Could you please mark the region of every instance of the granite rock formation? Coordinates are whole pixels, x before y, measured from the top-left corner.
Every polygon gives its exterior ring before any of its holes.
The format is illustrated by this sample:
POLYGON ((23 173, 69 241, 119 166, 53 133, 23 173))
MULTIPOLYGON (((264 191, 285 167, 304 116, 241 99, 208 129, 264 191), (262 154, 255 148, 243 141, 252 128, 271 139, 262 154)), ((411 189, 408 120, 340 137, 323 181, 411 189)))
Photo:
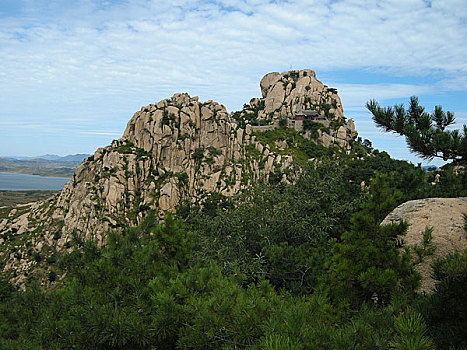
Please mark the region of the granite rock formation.
MULTIPOLYGON (((0 220, 0 242, 5 248, 0 251, 0 260, 4 262, 4 272, 12 272, 12 281, 17 284, 23 283, 29 271, 41 262, 33 257, 49 255, 55 251, 69 248, 73 234, 78 234, 87 239, 94 239, 100 244, 105 242, 107 231, 127 226, 137 225, 148 212, 155 211, 162 217, 165 211, 174 211, 181 200, 201 203, 214 192, 229 197, 260 179, 267 181, 270 175, 279 173, 283 181, 292 181, 298 170, 292 155, 287 153, 288 144, 284 141, 277 145, 282 154, 273 151, 269 144, 263 144, 256 139, 255 132, 262 131, 247 121, 243 123, 229 114, 224 106, 213 101, 200 102, 197 98, 182 92, 160 102, 143 107, 133 115, 120 139, 113 141, 111 145, 99 149, 82 163, 60 193, 44 201, 21 206, 14 209, 4 208, 5 218, 0 220)), ((305 71, 267 74, 261 81, 262 99, 252 99, 249 106, 257 110, 257 119, 268 120, 267 128, 278 127, 277 121, 286 117, 292 124, 297 110, 315 109, 317 114, 329 118, 329 125, 320 130, 318 144, 341 146, 348 150, 350 146, 349 141, 357 136, 352 121, 345 122, 338 93, 316 80, 314 71, 305 71)))
POLYGON ((260 84, 262 97, 251 99, 249 104, 244 106, 239 116, 249 116, 253 115, 253 119, 260 125, 266 125, 270 124, 277 125, 280 120, 288 120, 288 126, 293 127, 299 131, 303 131, 303 122, 294 118, 302 112, 315 112, 314 121, 319 123, 323 126, 318 132, 318 141, 326 147, 336 144, 347 149, 351 148, 349 141, 356 138, 357 134, 353 120, 345 118, 341 102, 336 89, 327 87, 317 79, 314 70, 302 70, 279 73, 275 72, 266 74, 261 80, 260 84))

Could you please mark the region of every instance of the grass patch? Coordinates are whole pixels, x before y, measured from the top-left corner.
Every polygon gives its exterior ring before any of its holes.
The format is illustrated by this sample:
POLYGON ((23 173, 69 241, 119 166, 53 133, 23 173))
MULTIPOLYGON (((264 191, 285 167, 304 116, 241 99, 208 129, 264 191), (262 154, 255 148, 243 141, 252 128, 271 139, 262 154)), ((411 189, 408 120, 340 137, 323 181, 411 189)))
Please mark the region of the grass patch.
POLYGON ((279 128, 260 132, 255 132, 256 139, 264 145, 269 145, 269 149, 276 154, 287 155, 291 155, 296 163, 303 165, 311 158, 317 158, 325 156, 332 156, 335 152, 333 147, 327 148, 312 141, 307 139, 295 130, 291 128, 279 128), (287 149, 283 150, 279 149, 276 145, 276 141, 286 141, 289 146, 287 149))

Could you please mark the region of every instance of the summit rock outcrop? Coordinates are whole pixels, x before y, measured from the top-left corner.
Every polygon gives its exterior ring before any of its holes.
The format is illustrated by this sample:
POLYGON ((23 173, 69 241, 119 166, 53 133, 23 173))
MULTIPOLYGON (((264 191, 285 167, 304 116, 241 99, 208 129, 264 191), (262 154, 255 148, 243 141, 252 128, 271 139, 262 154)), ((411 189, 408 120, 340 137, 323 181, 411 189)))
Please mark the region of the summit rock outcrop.
POLYGON ((291 71, 282 73, 274 72, 266 74, 261 80, 260 85, 262 98, 252 98, 238 115, 238 117, 251 119, 253 123, 265 126, 272 124, 277 125, 279 121, 286 121, 289 127, 292 127, 299 131, 306 131, 306 126, 300 116, 320 124, 321 128, 317 130, 318 134, 318 141, 326 147, 336 144, 347 149, 352 149, 349 141, 356 138, 357 134, 353 120, 345 118, 340 98, 335 88, 330 88, 318 80, 313 70, 291 71))
POLYGON ((287 117, 301 110, 317 110, 320 115, 332 114, 334 118, 343 118, 344 116, 341 102, 336 89, 328 87, 317 80, 315 72, 311 70, 303 70, 281 73, 274 72, 266 75, 262 78, 260 84, 262 95, 262 99, 265 105, 263 114, 258 117, 261 119, 287 117))

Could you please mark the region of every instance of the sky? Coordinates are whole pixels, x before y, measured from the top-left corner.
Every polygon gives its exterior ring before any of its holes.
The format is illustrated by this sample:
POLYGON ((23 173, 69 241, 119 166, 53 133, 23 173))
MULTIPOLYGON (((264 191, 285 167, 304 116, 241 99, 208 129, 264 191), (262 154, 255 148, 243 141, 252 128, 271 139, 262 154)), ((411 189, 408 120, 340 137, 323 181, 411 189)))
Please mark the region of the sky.
MULTIPOLYGON (((398 159, 427 163, 409 152, 402 137, 382 132, 375 127, 365 106, 366 100, 375 99, 384 106, 407 102, 415 94, 430 113, 436 104, 455 113, 457 129, 467 122, 467 0, 292 0, 288 1, 246 0, 176 1, 144 0, 0 0, 0 156, 35 156, 49 153, 61 155, 80 153, 91 153, 121 136, 129 119, 141 107, 169 97, 178 92, 186 92, 203 100, 214 100, 226 106, 228 111, 238 110, 253 97, 260 97, 259 81, 267 72, 312 69, 324 84, 338 89, 346 117, 354 120, 360 137, 371 140, 374 147, 398 159)), ((435 160, 430 164, 441 165, 443 161, 435 160)))

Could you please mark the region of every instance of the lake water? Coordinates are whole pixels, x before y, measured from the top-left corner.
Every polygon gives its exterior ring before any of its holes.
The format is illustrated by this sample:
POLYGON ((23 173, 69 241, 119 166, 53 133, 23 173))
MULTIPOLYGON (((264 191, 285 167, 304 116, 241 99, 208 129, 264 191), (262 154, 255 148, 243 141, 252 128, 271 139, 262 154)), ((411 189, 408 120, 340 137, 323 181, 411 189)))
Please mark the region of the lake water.
POLYGON ((41 176, 33 175, 10 173, 0 173, 0 190, 22 191, 25 190, 61 190, 65 184, 69 181, 69 178, 55 177, 45 177, 41 176))

